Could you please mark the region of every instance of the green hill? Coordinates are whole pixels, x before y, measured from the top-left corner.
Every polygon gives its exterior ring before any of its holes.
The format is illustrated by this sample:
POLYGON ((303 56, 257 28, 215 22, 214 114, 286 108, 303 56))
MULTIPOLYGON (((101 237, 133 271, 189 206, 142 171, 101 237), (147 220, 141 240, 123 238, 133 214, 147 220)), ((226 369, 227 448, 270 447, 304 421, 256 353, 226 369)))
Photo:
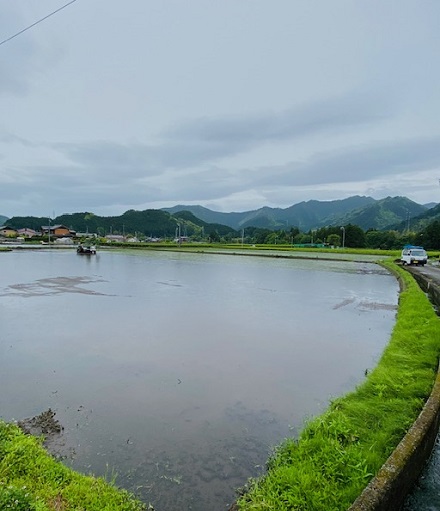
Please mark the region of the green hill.
POLYGON ((406 225, 415 217, 427 211, 426 208, 416 203, 405 197, 388 197, 352 211, 342 216, 336 217, 334 223, 341 225, 350 224, 357 225, 365 230, 372 229, 382 230, 389 229, 398 223, 406 225))
POLYGON ((251 211, 226 213, 213 211, 202 206, 182 205, 162 209, 174 214, 179 211, 189 211, 199 218, 207 222, 224 224, 236 229, 251 227, 267 228, 273 230, 295 226, 304 231, 331 224, 331 219, 375 202, 371 197, 354 196, 343 200, 327 201, 312 200, 296 204, 284 209, 265 207, 251 211))
POLYGON ((404 197, 389 197, 379 200, 363 196, 354 196, 343 200, 325 201, 312 200, 301 202, 284 209, 278 208, 263 207, 259 209, 239 213, 235 212, 231 213, 216 212, 201 206, 186 206, 182 205, 163 209, 174 214, 180 211, 189 211, 202 220, 213 223, 220 223, 238 229, 249 227, 265 228, 273 230, 290 228, 294 226, 305 232, 309 230, 332 225, 355 224, 366 230, 372 228, 381 230, 415 217, 425 212, 427 208, 404 197))
MULTIPOLYGON (((219 235, 234 234, 234 230, 230 227, 218 224, 211 224, 204 222, 188 212, 183 212, 173 215, 165 211, 152 209, 141 211, 129 210, 119 216, 111 216, 107 217, 99 216, 89 212, 85 212, 62 215, 50 220, 51 225, 61 224, 80 233, 96 233, 101 236, 109 234, 129 235, 141 235, 161 238, 175 236, 180 225, 182 235, 192 236, 203 232, 209 234, 216 231, 219 235)), ((38 230, 44 225, 48 225, 49 219, 45 217, 14 217, 8 220, 8 225, 16 229, 26 227, 38 230)))
POLYGON ((435 221, 440 221, 440 204, 437 204, 436 206, 424 211, 420 214, 410 218, 409 222, 400 222, 395 224, 392 228, 401 232, 408 228, 408 223, 410 230, 415 231, 420 231, 426 228, 427 226, 435 221))

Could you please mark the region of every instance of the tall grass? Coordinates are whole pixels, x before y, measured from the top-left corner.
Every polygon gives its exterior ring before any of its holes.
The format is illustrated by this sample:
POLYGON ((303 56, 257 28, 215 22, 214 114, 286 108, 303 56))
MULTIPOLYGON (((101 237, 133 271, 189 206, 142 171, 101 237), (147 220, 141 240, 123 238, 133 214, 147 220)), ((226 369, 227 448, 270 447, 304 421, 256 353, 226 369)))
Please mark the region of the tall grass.
POLYGON ((118 489, 103 479, 79 474, 56 460, 46 452, 41 443, 41 439, 26 435, 14 424, 9 424, 0 420, 0 510, 33 511, 138 511, 146 508, 126 491, 118 489))
POLYGON ((436 373, 440 343, 440 322, 427 298, 409 274, 391 262, 383 264, 397 274, 403 285, 396 322, 390 341, 377 366, 354 392, 333 401, 325 413, 307 423, 298 439, 286 439, 274 452, 268 463, 266 475, 259 479, 249 481, 236 505, 241 511, 270 510, 283 511, 300 510, 327 511, 346 510, 362 491, 389 456, 417 417, 432 388, 436 373))

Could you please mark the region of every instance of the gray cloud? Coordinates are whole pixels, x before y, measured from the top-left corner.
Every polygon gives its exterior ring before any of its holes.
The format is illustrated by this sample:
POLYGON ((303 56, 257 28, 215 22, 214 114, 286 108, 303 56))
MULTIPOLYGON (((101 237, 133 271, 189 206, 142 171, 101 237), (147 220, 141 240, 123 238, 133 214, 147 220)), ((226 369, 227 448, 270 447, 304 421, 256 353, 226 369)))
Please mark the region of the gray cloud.
MULTIPOLYGON (((26 93, 29 89, 32 77, 36 69, 35 59, 37 52, 32 33, 28 37, 16 38, 13 43, 6 43, 0 47, 0 93, 10 93, 18 95, 26 93)), ((9 2, 2 4, 2 14, 0 18, 0 39, 5 39, 24 27, 25 23, 16 6, 9 2)))
POLYGON ((281 112, 238 117, 218 118, 201 118, 179 125, 162 133, 165 139, 178 140, 186 142, 196 142, 200 144, 210 144, 219 149, 219 154, 231 155, 263 143, 290 140, 298 138, 303 138, 316 133, 341 131, 379 123, 391 117, 394 111, 393 102, 382 97, 375 97, 371 95, 357 95, 353 94, 337 98, 331 98, 310 103, 281 112))
POLYGON ((10 203, 22 210, 43 211, 47 214, 51 214, 54 209, 57 214, 84 210, 93 211, 97 208, 104 207, 110 203, 115 204, 126 204, 128 199, 130 204, 142 204, 146 201, 153 200, 157 194, 152 186, 146 187, 141 187, 135 182, 129 179, 119 179, 110 183, 106 181, 105 176, 98 179, 89 180, 80 178, 81 169, 72 167, 67 170, 65 167, 36 167, 33 171, 32 175, 36 182, 19 180, 7 183, 0 187, 0 201, 3 207, 7 208, 10 203))
MULTIPOLYGON (((423 196, 435 201, 439 194, 430 184, 440 168, 438 118, 440 114, 438 96, 440 73, 434 63, 440 49, 436 23, 440 7, 432 1, 421 9, 408 0, 400 1, 398 17, 394 7, 383 2, 352 4, 340 10, 322 0, 317 10, 290 0, 281 0, 275 9, 264 0, 255 0, 252 10, 242 2, 211 2, 208 8, 202 0, 185 4, 175 1, 171 10, 158 4, 156 10, 143 0, 132 0, 129 9, 114 0, 108 0, 104 12, 95 2, 80 2, 0 48, 0 102, 2 113, 0 136, 0 197, 4 214, 27 211, 31 214, 48 208, 60 211, 101 208, 144 207, 150 202, 197 202, 241 209, 243 204, 261 207, 270 196, 271 203, 318 198, 339 198, 363 186, 381 192, 408 190, 412 178, 416 181, 414 201, 423 196), (132 12, 136 12, 140 23, 133 24, 132 12), (113 37, 117 22, 119 38, 113 37)), ((0 24, 3 39, 47 13, 43 3, 4 2, 0 24)))
POLYGON ((182 168, 201 165, 211 161, 244 153, 264 144, 303 138, 316 133, 326 132, 335 133, 365 125, 379 123, 390 117, 392 109, 390 104, 376 98, 360 96, 350 96, 345 98, 328 99, 278 113, 227 118, 203 118, 184 123, 162 132, 162 141, 156 145, 142 144, 126 144, 101 141, 78 144, 55 144, 54 148, 63 152, 73 162, 88 168, 91 173, 105 171, 110 179, 119 170, 123 170, 126 176, 152 176, 161 174, 166 168, 182 168))
POLYGON ((149 202, 168 201, 190 201, 203 202, 216 200, 254 189, 266 190, 287 187, 325 186, 366 181, 383 178, 392 180, 397 176, 414 174, 434 168, 440 168, 440 137, 373 143, 313 154, 307 161, 288 163, 284 165, 234 169, 213 165, 199 164, 193 168, 172 168, 166 172, 164 164, 157 155, 166 153, 166 146, 153 150, 148 146, 104 143, 90 144, 64 144, 55 146, 70 156, 74 162, 69 166, 37 166, 14 169, 14 178, 4 183, 0 190, 0 199, 4 202, 13 197, 32 203, 44 202, 46 194, 50 196, 52 203, 61 203, 55 208, 64 211, 79 209, 91 209, 113 203, 117 204, 144 205, 149 202))
POLYGON ((0 129, 0 143, 13 144, 18 144, 25 147, 35 147, 36 145, 35 143, 28 140, 22 137, 20 137, 12 133, 10 133, 6 131, 1 131, 0 129))
POLYGON ((392 176, 400 174, 417 173, 421 171, 440 167, 440 136, 418 139, 402 140, 385 143, 372 143, 359 147, 352 147, 325 153, 317 153, 305 163, 291 163, 278 167, 263 168, 255 178, 261 184, 275 183, 278 179, 287 185, 294 186, 363 181, 386 176, 392 176))

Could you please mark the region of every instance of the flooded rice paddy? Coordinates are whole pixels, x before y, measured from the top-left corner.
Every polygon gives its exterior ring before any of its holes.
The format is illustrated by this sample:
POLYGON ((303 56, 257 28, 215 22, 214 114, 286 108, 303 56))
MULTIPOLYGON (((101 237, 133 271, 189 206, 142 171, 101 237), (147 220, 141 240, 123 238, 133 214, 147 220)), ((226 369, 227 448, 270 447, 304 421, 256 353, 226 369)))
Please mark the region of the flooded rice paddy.
POLYGON ((52 448, 74 469, 115 478, 117 484, 133 492, 157 511, 213 511, 226 509, 235 497, 235 489, 243 485, 249 477, 261 474, 272 447, 288 436, 297 435, 306 418, 324 411, 330 399, 352 390, 364 377, 365 371, 375 366, 393 328, 399 287, 393 276, 371 263, 293 260, 183 253, 103 251, 92 257, 78 256, 73 250, 43 250, 0 253, 0 319, 2 326, 0 341, 0 417, 9 420, 35 416, 50 408, 64 428, 52 448))

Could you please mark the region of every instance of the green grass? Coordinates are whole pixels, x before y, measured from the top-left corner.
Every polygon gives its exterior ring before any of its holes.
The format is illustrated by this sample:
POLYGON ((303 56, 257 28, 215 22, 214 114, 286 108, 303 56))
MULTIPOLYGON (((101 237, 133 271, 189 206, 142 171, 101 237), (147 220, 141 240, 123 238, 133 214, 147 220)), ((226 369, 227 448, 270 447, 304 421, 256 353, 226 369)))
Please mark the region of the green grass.
POLYGON ((24 434, 15 424, 11 424, 0 421, 0 510, 33 511, 136 511, 144 510, 146 506, 137 501, 126 491, 117 489, 114 485, 101 478, 97 478, 80 474, 67 467, 50 456, 42 446, 40 439, 24 434))
POLYGON ((198 243, 186 242, 179 245, 174 242, 158 243, 120 243, 104 244, 99 248, 129 248, 146 249, 187 251, 224 250, 246 252, 267 251, 269 254, 271 251, 291 253, 299 253, 303 252, 308 253, 324 253, 341 254, 364 255, 371 255, 396 258, 400 257, 401 250, 393 250, 338 248, 293 247, 290 245, 277 244, 279 245, 262 245, 209 243, 198 243))
POLYGON ((360 249, 354 248, 344 248, 316 247, 293 247, 290 245, 284 245, 281 244, 277 245, 245 245, 242 247, 239 245, 224 245, 223 248, 234 249, 240 248, 251 250, 265 250, 270 251, 272 250, 290 252, 322 253, 340 254, 363 255, 371 255, 385 257, 391 257, 396 258, 400 257, 401 250, 391 250, 369 249, 364 248, 360 249))
POLYGON ((432 388, 436 373, 440 343, 440 323, 429 301, 409 274, 389 261, 385 265, 398 275, 405 287, 400 296, 397 319, 391 338, 378 365, 355 391, 332 402, 328 410, 322 415, 308 422, 297 440, 288 438, 277 448, 268 463, 267 473, 259 479, 249 481, 243 495, 238 501, 240 511, 271 510, 281 511, 302 510, 325 511, 346 510, 362 491, 373 476, 378 471, 417 417, 432 388))

